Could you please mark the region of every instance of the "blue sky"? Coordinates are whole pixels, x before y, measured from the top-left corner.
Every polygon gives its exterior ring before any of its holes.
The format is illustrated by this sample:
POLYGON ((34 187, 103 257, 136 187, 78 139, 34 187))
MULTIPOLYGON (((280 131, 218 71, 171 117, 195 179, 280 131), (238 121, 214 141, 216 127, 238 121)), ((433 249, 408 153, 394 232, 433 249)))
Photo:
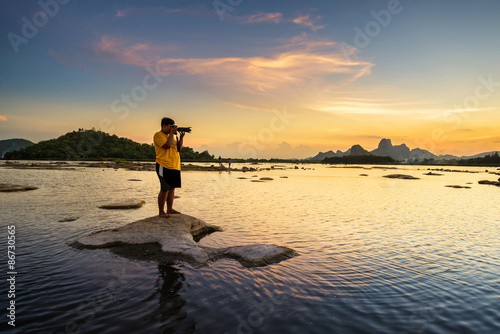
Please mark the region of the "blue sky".
POLYGON ((424 0, 386 1, 279 1, 275 0, 165 1, 111 1, 44 0, 40 1, 5 1, 0 5, 2 45, 0 49, 0 139, 25 138, 34 141, 49 139, 80 128, 97 128, 149 144, 161 117, 170 116, 180 124, 192 126, 194 130, 187 139, 187 145, 225 156, 292 157, 304 158, 329 149, 346 149, 355 143, 372 150, 381 138, 391 138, 395 145, 404 142, 411 148, 420 147, 436 153, 472 154, 499 149, 500 68, 498 64, 500 23, 500 1, 428 1, 424 0))

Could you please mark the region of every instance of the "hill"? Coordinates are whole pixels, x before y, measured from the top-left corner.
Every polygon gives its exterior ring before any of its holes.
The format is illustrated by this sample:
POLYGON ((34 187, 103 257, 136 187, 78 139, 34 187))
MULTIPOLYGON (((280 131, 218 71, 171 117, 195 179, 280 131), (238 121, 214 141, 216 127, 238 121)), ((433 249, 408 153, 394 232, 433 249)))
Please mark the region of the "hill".
POLYGON ((0 157, 3 158, 6 153, 9 152, 19 150, 30 146, 36 144, 26 139, 19 139, 15 138, 17 139, 0 140, 0 157))
MULTIPOLYGON (((46 140, 17 151, 12 151, 5 154, 4 158, 9 159, 33 160, 104 160, 121 159, 139 161, 155 161, 155 152, 153 144, 141 144, 126 138, 121 138, 117 136, 93 129, 89 130, 80 129, 77 131, 73 131, 54 139, 46 140)), ((188 147, 183 147, 180 158, 184 161, 211 161, 215 158, 206 151, 199 153, 188 147)))

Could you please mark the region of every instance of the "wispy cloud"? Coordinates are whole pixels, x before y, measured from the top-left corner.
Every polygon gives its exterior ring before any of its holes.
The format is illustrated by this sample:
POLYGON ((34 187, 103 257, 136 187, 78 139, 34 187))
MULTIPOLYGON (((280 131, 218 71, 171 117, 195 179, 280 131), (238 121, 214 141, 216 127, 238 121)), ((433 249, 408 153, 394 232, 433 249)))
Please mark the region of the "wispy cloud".
POLYGON ((270 50, 266 49, 266 56, 195 58, 176 58, 160 57, 162 48, 146 43, 133 43, 110 36, 102 36, 95 44, 94 50, 99 59, 108 62, 115 62, 139 66, 155 66, 159 71, 159 75, 169 76, 176 79, 176 84, 195 90, 203 91, 213 95, 228 104, 241 109, 256 109, 265 111, 272 110, 272 101, 292 99, 301 100, 301 103, 311 102, 333 85, 339 87, 349 85, 362 77, 369 75, 374 64, 357 58, 346 59, 337 43, 330 41, 312 40, 305 34, 296 38, 286 41, 270 50))
POLYGON ((291 20, 294 23, 303 26, 308 27, 314 32, 324 28, 324 26, 322 25, 317 25, 316 23, 321 20, 321 16, 317 16, 313 17, 309 14, 304 14, 306 15, 300 15, 297 17, 291 20))
POLYGON ((285 18, 283 14, 278 12, 269 13, 261 12, 256 14, 243 16, 230 16, 233 20, 241 24, 248 24, 271 23, 277 24, 282 23, 291 23, 310 28, 314 32, 324 28, 324 25, 318 24, 322 17, 320 16, 313 16, 310 14, 300 14, 296 17, 292 18, 285 18))
POLYGON ((252 15, 245 17, 240 17, 241 23, 245 24, 264 23, 273 23, 277 24, 281 22, 283 19, 283 14, 281 13, 259 13, 257 14, 252 15))
POLYGON ((134 15, 149 15, 153 14, 169 16, 193 16, 212 15, 214 14, 213 10, 206 7, 205 5, 200 4, 198 5, 190 5, 185 7, 173 8, 168 7, 140 8, 127 8, 116 10, 115 17, 119 18, 123 18, 130 17, 134 15))
POLYGON ((132 42, 125 39, 108 35, 103 35, 91 47, 93 53, 96 58, 102 61, 119 63, 140 66, 150 66, 160 61, 162 54, 166 53, 176 48, 173 46, 157 46, 147 42, 132 42))
POLYGON ((126 8, 124 9, 120 9, 116 11, 115 17, 122 18, 128 17, 139 11, 139 9, 137 8, 126 8))
POLYGON ((0 121, 2 122, 7 121, 7 117, 2 115, 0 115, 0 121))

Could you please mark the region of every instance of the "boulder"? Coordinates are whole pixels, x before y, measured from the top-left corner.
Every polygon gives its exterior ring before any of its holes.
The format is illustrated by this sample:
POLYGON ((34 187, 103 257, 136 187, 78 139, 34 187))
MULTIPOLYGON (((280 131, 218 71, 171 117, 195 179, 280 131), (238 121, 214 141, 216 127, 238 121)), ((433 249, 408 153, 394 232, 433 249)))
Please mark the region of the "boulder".
POLYGON ((386 175, 382 177, 389 178, 406 179, 420 179, 418 178, 410 175, 400 174, 389 174, 391 175, 386 175))
POLYGON ((107 209, 128 209, 139 208, 143 206, 146 202, 141 200, 137 200, 129 199, 131 200, 127 200, 120 202, 111 203, 104 205, 103 205, 98 208, 107 209))
POLYGON ((201 246, 197 243, 203 236, 218 231, 223 231, 220 227, 208 224, 200 219, 184 214, 175 214, 168 218, 162 218, 158 216, 149 217, 120 227, 112 230, 101 231, 78 239, 74 245, 78 247, 89 248, 110 248, 118 254, 129 258, 166 262, 184 260, 196 266, 202 266, 222 258, 232 258, 238 260, 244 267, 251 267, 262 266, 281 261, 298 255, 294 250, 282 246, 262 244, 221 248, 216 248, 201 246))
POLYGON ((36 187, 19 185, 14 184, 0 183, 0 192, 12 192, 23 191, 34 190, 39 189, 36 187))

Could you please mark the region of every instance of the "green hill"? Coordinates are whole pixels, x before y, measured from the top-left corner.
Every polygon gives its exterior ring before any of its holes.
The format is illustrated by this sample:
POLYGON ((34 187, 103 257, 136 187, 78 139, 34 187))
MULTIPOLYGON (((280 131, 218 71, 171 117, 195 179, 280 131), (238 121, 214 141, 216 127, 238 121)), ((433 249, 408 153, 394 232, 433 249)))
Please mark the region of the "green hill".
MULTIPOLYGON (((139 161, 155 161, 155 152, 153 144, 141 144, 126 138, 121 138, 117 136, 93 129, 90 130, 80 129, 54 139, 46 140, 20 150, 6 153, 4 159, 37 160, 108 160, 119 159, 139 161)), ((206 151, 199 153, 188 147, 184 147, 181 152, 181 160, 186 161, 211 161, 215 158, 206 151)))

